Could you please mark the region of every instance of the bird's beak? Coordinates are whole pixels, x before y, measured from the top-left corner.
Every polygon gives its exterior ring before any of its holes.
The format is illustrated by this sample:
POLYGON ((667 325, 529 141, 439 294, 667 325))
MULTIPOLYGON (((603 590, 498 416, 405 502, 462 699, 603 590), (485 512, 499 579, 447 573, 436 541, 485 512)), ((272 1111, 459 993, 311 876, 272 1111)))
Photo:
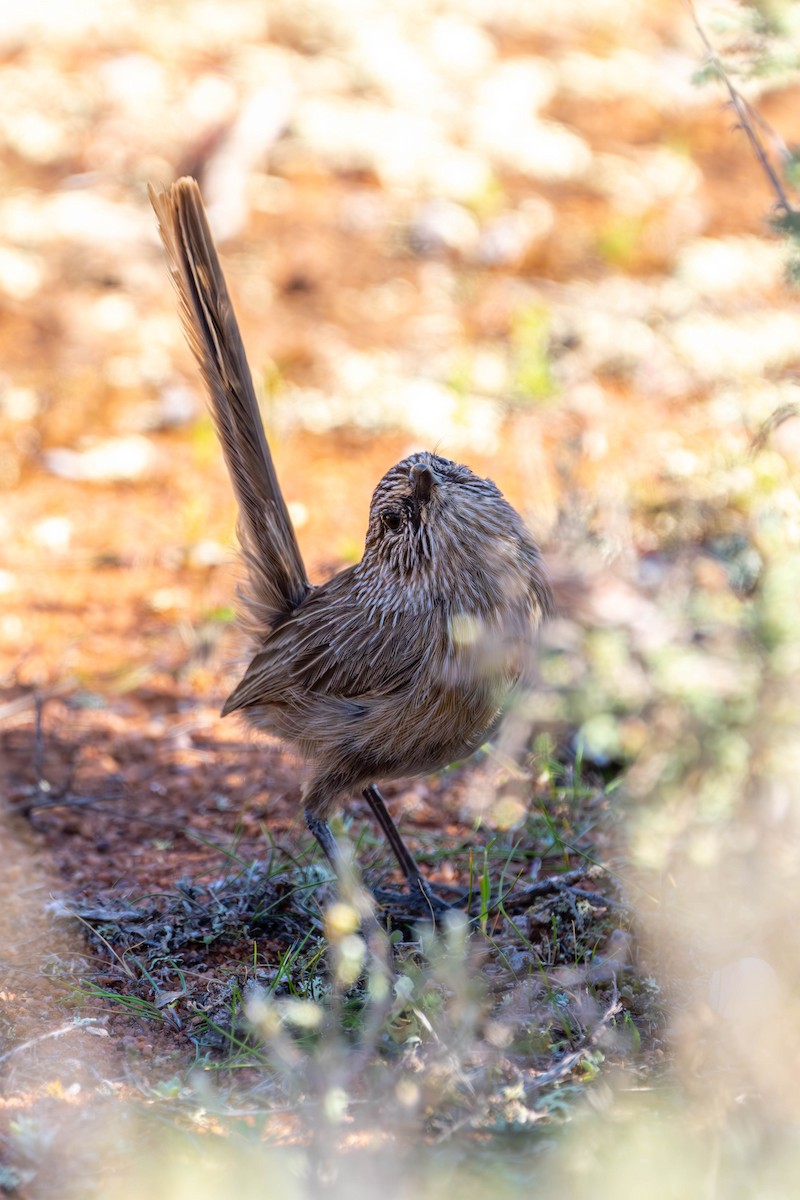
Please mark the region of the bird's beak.
POLYGON ((430 500, 433 490, 439 481, 429 465, 422 463, 416 463, 410 468, 409 477, 415 499, 420 503, 424 503, 430 500))

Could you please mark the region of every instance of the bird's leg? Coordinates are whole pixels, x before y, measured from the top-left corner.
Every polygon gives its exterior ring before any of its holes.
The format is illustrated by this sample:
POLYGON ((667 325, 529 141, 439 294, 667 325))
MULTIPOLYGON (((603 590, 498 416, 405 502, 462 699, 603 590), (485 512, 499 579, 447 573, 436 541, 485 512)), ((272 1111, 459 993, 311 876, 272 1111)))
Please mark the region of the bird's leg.
POLYGON ((305 816, 308 829, 313 835, 340 883, 350 890, 351 898, 355 900, 361 921, 361 931, 376 960, 386 965, 391 963, 391 956, 384 932, 378 924, 371 904, 363 894, 361 902, 358 901, 359 887, 354 888, 355 880, 349 864, 343 856, 326 820, 317 817, 306 807, 305 816))
POLYGON ((305 814, 307 826, 319 845, 326 859, 338 878, 341 874, 341 854, 327 821, 316 816, 306 807, 305 814))
POLYGON ((374 784, 364 789, 363 794, 384 834, 408 883, 412 896, 419 891, 433 911, 449 908, 447 904, 434 894, 430 886, 421 873, 413 857, 404 842, 386 807, 380 792, 374 784))
POLYGON ((418 886, 424 890, 425 882, 414 859, 404 842, 386 807, 380 792, 374 784, 364 789, 363 794, 384 834, 410 887, 418 886))
MULTIPOLYGON (((393 821, 376 786, 371 785, 364 790, 364 795, 394 854, 409 886, 410 894, 407 902, 412 904, 415 900, 434 917, 449 909, 450 905, 437 896, 422 875, 393 821)), ((341 851, 326 820, 314 815, 310 808, 305 808, 306 823, 328 862, 339 880, 347 877, 347 864, 343 860, 341 851)), ((378 902, 397 901, 399 897, 375 893, 378 902)), ((372 929, 374 918, 366 923, 372 929)))

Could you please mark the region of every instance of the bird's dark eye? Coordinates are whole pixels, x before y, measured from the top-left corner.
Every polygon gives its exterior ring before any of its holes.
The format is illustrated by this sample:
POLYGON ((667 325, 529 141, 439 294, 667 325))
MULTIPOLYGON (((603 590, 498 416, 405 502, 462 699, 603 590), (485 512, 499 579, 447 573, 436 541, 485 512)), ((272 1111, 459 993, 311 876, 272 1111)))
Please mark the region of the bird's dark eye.
POLYGON ((382 520, 385 528, 391 532, 396 532, 400 529, 402 522, 402 513, 398 510, 390 510, 382 514, 382 520))

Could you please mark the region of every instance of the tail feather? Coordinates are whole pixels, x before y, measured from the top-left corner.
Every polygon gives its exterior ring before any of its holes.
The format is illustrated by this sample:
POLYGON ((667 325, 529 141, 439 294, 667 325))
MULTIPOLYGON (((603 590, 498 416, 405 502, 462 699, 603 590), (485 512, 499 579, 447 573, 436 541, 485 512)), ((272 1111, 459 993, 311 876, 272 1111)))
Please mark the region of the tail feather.
POLYGON ((239 538, 249 581, 243 596, 252 633, 261 636, 302 603, 310 588, 294 530, 282 495, 264 430, 238 325, 196 181, 185 176, 164 192, 149 191, 178 295, 183 326, 205 382, 215 424, 239 506, 239 538))

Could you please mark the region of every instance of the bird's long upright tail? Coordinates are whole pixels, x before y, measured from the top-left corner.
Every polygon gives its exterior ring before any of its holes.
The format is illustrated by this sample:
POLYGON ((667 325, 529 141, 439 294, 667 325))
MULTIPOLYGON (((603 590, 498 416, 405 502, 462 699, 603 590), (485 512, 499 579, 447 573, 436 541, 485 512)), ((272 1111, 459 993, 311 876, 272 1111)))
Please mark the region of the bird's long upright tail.
POLYGON ((183 326, 205 382, 211 410, 239 507, 239 536, 249 581, 243 597, 247 606, 245 621, 256 639, 298 606, 310 589, 297 540, 277 478, 263 426, 242 339, 196 181, 185 176, 161 193, 149 190, 178 295, 183 326))

